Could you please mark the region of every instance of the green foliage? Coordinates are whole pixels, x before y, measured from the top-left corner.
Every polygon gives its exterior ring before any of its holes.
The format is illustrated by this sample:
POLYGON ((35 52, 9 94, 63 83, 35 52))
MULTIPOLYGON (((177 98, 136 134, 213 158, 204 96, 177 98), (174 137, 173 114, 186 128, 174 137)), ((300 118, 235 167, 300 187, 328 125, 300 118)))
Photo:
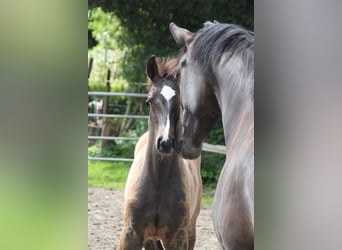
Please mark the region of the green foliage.
POLYGON ((135 145, 137 143, 134 141, 117 141, 115 145, 111 146, 107 146, 101 149, 100 150, 99 144, 100 146, 100 141, 96 141, 98 142, 92 146, 88 148, 88 156, 93 157, 107 157, 128 158, 133 158, 135 145))
MULTIPOLYGON (((115 78, 123 79, 128 83, 141 82, 145 80, 145 76, 144 73, 146 57, 145 48, 144 44, 138 43, 131 39, 130 33, 114 13, 109 12, 105 12, 100 8, 95 8, 88 11, 88 28, 92 30, 93 35, 98 43, 98 45, 89 51, 89 56, 96 58, 95 63, 99 64, 101 67, 98 71, 95 67, 93 71, 100 75, 97 79, 102 82, 105 80, 107 69, 111 69, 115 78)), ((129 86, 131 91, 134 92, 140 91, 143 89, 136 89, 136 85, 133 84, 129 86)))
MULTIPOLYGON (((225 160, 225 155, 207 152, 202 152, 201 177, 202 176, 203 185, 208 188, 215 188, 222 168, 224 164, 225 160)), ((223 129, 221 121, 216 124, 216 125, 212 131, 209 134, 206 140, 207 143, 219 145, 225 145, 223 129)))
POLYGON ((211 207, 212 205, 215 191, 213 190, 203 190, 202 199, 201 203, 202 207, 211 207))
POLYGON ((100 45, 101 47, 105 48, 109 48, 113 50, 121 49, 127 47, 128 44, 124 43, 128 38, 128 33, 124 26, 122 26, 120 20, 114 14, 109 12, 105 12, 100 8, 96 8, 88 11, 88 28, 92 30, 93 35, 100 45), (117 39, 110 39, 114 37, 117 39))
POLYGON ((192 31, 199 29, 204 22, 208 20, 217 20, 221 22, 235 23, 246 27, 253 30, 254 0, 218 0, 210 1, 204 0, 186 1, 180 0, 168 1, 152 1, 148 0, 132 1, 88 0, 88 7, 90 10, 89 19, 91 23, 89 27, 93 32, 99 42, 105 39, 104 45, 112 49, 120 48, 124 53, 122 64, 123 71, 121 76, 130 81, 140 81, 144 79, 143 74, 147 58, 152 54, 159 56, 166 56, 175 55, 180 47, 173 40, 168 27, 170 22, 173 22, 192 31), (100 7, 108 13, 102 15, 97 7, 100 7))

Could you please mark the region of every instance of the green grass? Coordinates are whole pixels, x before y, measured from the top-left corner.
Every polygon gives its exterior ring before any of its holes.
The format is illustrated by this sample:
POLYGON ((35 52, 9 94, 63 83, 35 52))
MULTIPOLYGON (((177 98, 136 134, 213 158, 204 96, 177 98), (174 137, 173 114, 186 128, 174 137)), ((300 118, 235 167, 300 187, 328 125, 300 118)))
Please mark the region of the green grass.
POLYGON ((204 189, 202 194, 202 198, 201 205, 203 207, 211 207, 213 202, 214 194, 215 191, 213 190, 206 190, 204 189))
MULTIPOLYGON (((117 162, 95 161, 89 161, 88 166, 88 186, 92 187, 96 187, 114 190, 124 190, 126 181, 130 167, 131 163, 123 162, 117 162)), ((208 207, 212 206, 213 199, 214 195, 214 190, 209 190, 204 187, 202 199, 202 207, 208 207)))
POLYGON ((93 187, 98 187, 107 189, 118 190, 124 190, 125 185, 131 163, 123 162, 113 162, 89 161, 88 166, 88 186, 93 187))

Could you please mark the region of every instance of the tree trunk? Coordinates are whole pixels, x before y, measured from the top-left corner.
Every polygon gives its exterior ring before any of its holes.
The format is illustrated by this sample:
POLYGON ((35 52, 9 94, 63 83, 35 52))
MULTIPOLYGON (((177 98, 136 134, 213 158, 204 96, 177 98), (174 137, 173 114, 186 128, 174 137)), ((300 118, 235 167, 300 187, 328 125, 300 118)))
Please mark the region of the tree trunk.
MULTIPOLYGON (((89 82, 91 72, 93 63, 93 58, 91 58, 93 57, 89 58, 88 63, 88 91, 90 91, 89 82)), ((88 98, 88 104, 91 100, 90 96, 89 95, 88 98)))

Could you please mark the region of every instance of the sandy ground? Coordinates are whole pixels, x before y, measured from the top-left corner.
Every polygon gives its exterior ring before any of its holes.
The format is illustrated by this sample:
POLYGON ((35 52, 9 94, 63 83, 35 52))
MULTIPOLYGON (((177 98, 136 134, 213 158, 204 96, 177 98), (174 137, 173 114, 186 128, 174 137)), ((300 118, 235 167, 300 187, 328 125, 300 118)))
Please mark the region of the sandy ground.
MULTIPOLYGON (((124 198, 123 197, 123 191, 114 191, 96 188, 88 188, 88 250, 110 250, 117 249, 120 234, 123 224, 122 215, 124 198)), ((195 249, 198 250, 216 250, 221 249, 214 232, 211 217, 210 219, 211 212, 211 208, 202 208, 197 221, 197 239, 195 249)))

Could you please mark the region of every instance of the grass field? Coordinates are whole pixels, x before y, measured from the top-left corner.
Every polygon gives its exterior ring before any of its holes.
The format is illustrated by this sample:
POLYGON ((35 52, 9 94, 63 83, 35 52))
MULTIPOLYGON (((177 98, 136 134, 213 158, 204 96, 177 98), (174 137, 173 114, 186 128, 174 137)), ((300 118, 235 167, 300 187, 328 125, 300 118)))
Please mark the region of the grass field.
MULTIPOLYGON (((130 166, 130 163, 124 162, 117 162, 95 161, 88 161, 88 186, 93 187, 98 187, 107 189, 118 190, 124 190, 125 184, 128 174, 130 166)), ((212 205, 213 198, 214 194, 214 190, 207 190, 204 186, 203 191, 202 202, 202 206, 207 207, 212 205)))
POLYGON ((120 190, 124 189, 130 166, 130 163, 125 162, 93 161, 89 161, 88 166, 88 186, 93 187, 99 187, 107 189, 120 190))
POLYGON ((214 195, 214 190, 208 190, 204 189, 203 191, 201 204, 202 204, 203 207, 208 207, 212 206, 214 195))

